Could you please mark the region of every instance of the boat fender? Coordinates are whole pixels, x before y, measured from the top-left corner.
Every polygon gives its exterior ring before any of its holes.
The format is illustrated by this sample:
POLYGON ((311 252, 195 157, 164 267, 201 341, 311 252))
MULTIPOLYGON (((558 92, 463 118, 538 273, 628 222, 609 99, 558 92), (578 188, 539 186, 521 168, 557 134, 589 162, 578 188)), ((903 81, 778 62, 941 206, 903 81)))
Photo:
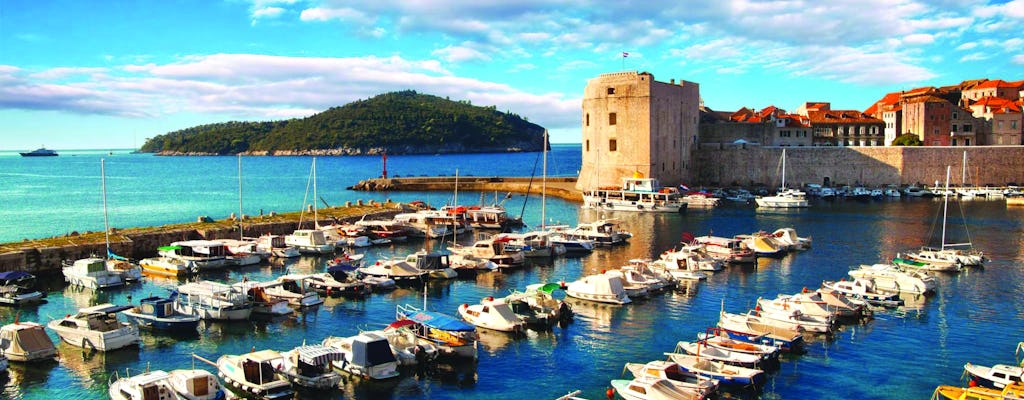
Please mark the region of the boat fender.
POLYGON ((608 399, 614 399, 615 396, 615 392, 614 388, 609 387, 606 391, 606 395, 608 399))
POLYGON ((807 287, 803 287, 802 292, 803 293, 809 293, 809 289, 807 287))
POLYGON ((637 209, 642 210, 644 209, 644 206, 642 204, 638 204, 637 207, 637 209))

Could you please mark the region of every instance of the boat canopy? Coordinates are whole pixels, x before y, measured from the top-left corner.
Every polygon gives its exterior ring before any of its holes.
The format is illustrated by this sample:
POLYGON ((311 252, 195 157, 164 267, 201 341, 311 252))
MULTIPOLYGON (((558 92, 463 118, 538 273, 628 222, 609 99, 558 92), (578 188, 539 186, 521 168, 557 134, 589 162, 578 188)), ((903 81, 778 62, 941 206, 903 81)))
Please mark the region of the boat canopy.
POLYGON ((164 246, 158 247, 159 252, 160 251, 171 251, 178 250, 182 249, 182 246, 179 246, 175 245, 173 246, 164 246))
POLYGON ((323 366, 327 365, 332 361, 339 361, 345 357, 338 349, 332 347, 319 345, 307 345, 296 348, 299 360, 307 364, 317 366, 323 366))
POLYGON ((373 366, 396 361, 388 341, 384 338, 376 335, 368 334, 365 334, 355 337, 352 343, 352 363, 361 366, 373 366))
POLYGON ((0 272, 0 280, 4 280, 11 281, 33 276, 32 274, 22 271, 11 271, 7 272, 0 272))
POLYGON ((474 326, 444 314, 430 311, 418 311, 406 317, 427 327, 447 331, 476 331, 474 326))
POLYGON ((537 290, 540 291, 550 294, 551 294, 556 290, 561 288, 561 285, 558 283, 548 283, 538 287, 537 290))

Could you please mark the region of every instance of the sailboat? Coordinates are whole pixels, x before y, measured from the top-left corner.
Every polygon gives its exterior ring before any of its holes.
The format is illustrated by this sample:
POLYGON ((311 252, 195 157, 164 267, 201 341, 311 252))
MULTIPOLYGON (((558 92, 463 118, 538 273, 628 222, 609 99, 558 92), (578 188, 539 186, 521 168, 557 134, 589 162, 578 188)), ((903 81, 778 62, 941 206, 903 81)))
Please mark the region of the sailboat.
POLYGON ((240 153, 237 158, 238 168, 238 208, 237 219, 239 231, 237 239, 226 238, 213 240, 223 244, 227 251, 227 263, 231 265, 242 266, 258 264, 271 255, 271 251, 267 250, 260 250, 256 238, 244 238, 243 213, 242 168, 242 157, 240 153))
MULTIPOLYGON (((925 264, 924 269, 957 271, 964 266, 980 266, 985 259, 982 253, 971 250, 967 251, 962 250, 957 247, 972 247, 971 241, 963 243, 946 243, 946 234, 948 211, 948 202, 950 194, 949 185, 951 167, 947 165, 947 174, 944 195, 942 228, 940 248, 923 247, 918 251, 905 254, 907 258, 925 264)), ((901 265, 907 266, 912 264, 901 263, 901 265)))
POLYGON ((323 231, 317 228, 318 223, 317 202, 319 198, 317 192, 316 169, 316 158, 312 157, 311 176, 314 197, 312 203, 314 218, 314 229, 298 229, 291 235, 286 236, 285 241, 287 245, 296 247, 300 253, 323 254, 332 254, 335 250, 335 244, 327 241, 323 231))
POLYGON ((786 188, 786 149, 783 149, 781 159, 781 186, 775 196, 767 196, 755 198, 758 207, 767 208, 801 208, 809 206, 805 193, 801 191, 793 189, 786 188))
POLYGON ((101 180, 104 216, 104 227, 106 255, 102 258, 94 257, 76 260, 72 263, 65 262, 62 271, 67 282, 74 286, 80 286, 95 289, 100 289, 119 286, 130 280, 137 280, 141 278, 141 269, 131 263, 126 259, 115 254, 110 250, 109 234, 110 230, 108 222, 105 177, 105 160, 101 159, 101 180))

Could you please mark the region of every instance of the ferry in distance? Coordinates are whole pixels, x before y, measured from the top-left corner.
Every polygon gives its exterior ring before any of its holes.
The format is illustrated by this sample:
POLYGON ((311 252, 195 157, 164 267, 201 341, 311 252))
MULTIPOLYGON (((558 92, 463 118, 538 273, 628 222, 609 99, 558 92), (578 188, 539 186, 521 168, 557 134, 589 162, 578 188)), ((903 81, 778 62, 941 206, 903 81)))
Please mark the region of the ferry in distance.
POLYGON ((59 154, 54 150, 47 149, 43 147, 30 152, 24 152, 18 153, 23 157, 39 157, 58 156, 59 154))

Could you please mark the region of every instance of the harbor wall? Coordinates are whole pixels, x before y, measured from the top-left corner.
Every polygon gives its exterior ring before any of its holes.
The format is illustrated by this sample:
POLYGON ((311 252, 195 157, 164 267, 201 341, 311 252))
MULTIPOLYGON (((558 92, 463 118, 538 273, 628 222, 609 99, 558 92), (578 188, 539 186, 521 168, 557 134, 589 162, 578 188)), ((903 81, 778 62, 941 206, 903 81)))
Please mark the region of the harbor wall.
MULTIPOLYGON (((97 256, 102 257, 106 252, 105 243, 75 243, 76 236, 66 236, 67 244, 63 245, 35 246, 28 244, 21 249, 0 254, 0 272, 21 270, 37 274, 47 274, 59 277, 62 262, 97 256)), ((111 243, 111 250, 116 254, 133 259, 138 259, 156 256, 158 247, 167 245, 175 241, 190 240, 237 238, 239 234, 237 227, 218 227, 205 229, 200 227, 195 229, 177 229, 140 233, 127 233, 123 235, 127 240, 111 243)), ((297 221, 257 223, 244 226, 243 234, 249 238, 267 234, 283 235, 290 234, 299 227, 297 221)), ((371 213, 375 219, 390 218, 403 210, 390 210, 371 213)), ((337 219, 342 223, 358 221, 363 215, 337 219)), ((328 219, 320 219, 321 224, 329 224, 335 221, 328 219)), ((312 226, 312 221, 306 220, 302 225, 306 228, 312 226)))
MULTIPOLYGON (((467 191, 529 193, 539 196, 541 189, 541 178, 519 177, 459 177, 446 176, 438 177, 373 178, 361 181, 347 189, 353 190, 368 191, 454 191, 457 183, 458 189, 467 191)), ((546 195, 573 201, 582 202, 582 193, 575 189, 576 177, 548 177, 546 183, 546 195)))
MULTIPOLYGON (((1010 183, 1024 184, 1024 146, 974 146, 970 147, 786 147, 786 183, 791 187, 811 183, 822 184, 828 182, 834 185, 855 184, 870 186, 921 184, 931 185, 945 180, 947 165, 952 167, 951 183, 960 184, 965 150, 967 154, 967 182, 979 185, 992 184, 1001 186, 1010 183)), ((762 184, 774 187, 780 184, 782 148, 723 144, 705 144, 694 150, 696 171, 694 184, 713 186, 743 185, 748 186, 762 184)))

